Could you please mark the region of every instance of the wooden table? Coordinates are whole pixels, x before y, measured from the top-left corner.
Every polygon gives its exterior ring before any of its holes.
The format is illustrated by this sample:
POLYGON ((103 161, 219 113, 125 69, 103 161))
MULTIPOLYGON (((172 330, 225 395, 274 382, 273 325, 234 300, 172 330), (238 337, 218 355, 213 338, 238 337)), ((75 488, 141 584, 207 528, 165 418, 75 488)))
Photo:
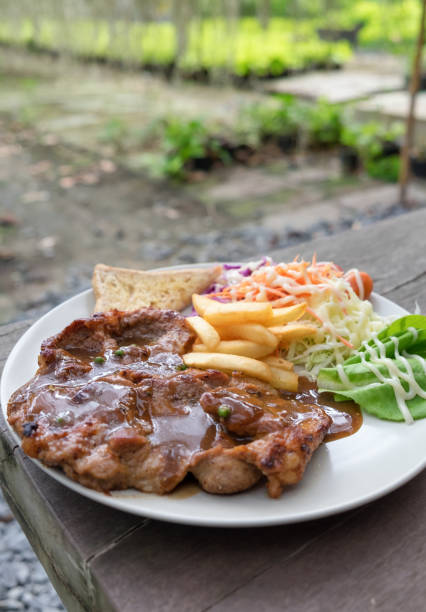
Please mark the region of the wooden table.
MULTIPOLYGON (((190 527, 147 520, 104 507, 68 490, 42 472, 16 448, 5 427, 4 421, 0 421, 0 443, 1 481, 6 498, 69 611, 132 612, 136 611, 213 612, 290 610, 294 612, 345 612, 388 611, 420 612, 426 609, 426 471, 400 489, 373 503, 350 512, 311 522, 278 527, 251 529, 223 529, 190 527)), ((299 253, 309 258, 315 249, 321 259, 333 259, 346 268, 356 265, 369 271, 375 279, 377 291, 413 311, 417 300, 422 310, 426 312, 426 210, 394 218, 357 231, 352 231, 272 254, 282 261, 299 253)), ((13 344, 28 326, 26 322, 0 327, 0 359, 4 360, 13 344)))

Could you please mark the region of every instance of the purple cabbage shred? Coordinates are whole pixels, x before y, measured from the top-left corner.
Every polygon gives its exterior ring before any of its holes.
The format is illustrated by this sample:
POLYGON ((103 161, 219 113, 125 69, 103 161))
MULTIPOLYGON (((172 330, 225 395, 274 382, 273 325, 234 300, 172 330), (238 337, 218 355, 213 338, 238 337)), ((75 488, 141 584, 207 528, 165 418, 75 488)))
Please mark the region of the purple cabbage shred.
POLYGON ((241 268, 241 265, 237 264, 225 264, 227 263, 223 264, 223 269, 226 270, 238 269, 241 268))

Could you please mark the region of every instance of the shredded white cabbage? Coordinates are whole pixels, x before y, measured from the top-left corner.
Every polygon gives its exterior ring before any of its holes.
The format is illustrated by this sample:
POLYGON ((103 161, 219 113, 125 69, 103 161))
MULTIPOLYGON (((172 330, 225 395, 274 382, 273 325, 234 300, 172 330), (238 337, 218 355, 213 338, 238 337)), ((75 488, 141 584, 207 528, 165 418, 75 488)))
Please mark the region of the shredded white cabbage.
POLYGON ((388 324, 389 319, 382 317, 374 312, 372 305, 369 301, 361 300, 343 278, 334 280, 335 290, 313 295, 308 301, 308 305, 318 318, 308 314, 303 318, 318 327, 316 335, 301 340, 295 341, 290 345, 285 357, 296 365, 299 373, 312 379, 316 379, 320 370, 326 367, 332 367, 342 363, 353 353, 353 349, 357 349, 361 346, 362 342, 371 338, 372 334, 378 332, 388 324), (342 339, 348 342, 349 346, 344 343, 342 339))

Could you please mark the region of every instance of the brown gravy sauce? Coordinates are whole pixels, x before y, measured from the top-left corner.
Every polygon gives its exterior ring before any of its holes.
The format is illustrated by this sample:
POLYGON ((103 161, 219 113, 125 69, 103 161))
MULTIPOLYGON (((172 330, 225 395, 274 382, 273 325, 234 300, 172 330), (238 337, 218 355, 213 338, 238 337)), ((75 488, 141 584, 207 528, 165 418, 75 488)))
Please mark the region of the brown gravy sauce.
POLYGON ((193 481, 186 477, 184 481, 177 486, 174 490, 167 494, 168 498, 180 500, 183 499, 187 499, 196 495, 202 491, 202 490, 198 483, 193 481))
MULTIPOLYGON (((360 429, 363 420, 361 411, 355 402, 350 401, 342 402, 335 402, 331 393, 319 393, 316 383, 304 377, 299 377, 299 388, 297 393, 281 393, 285 399, 295 399, 308 404, 314 404, 321 407, 332 419, 332 424, 324 441, 329 442, 352 435, 360 429)), ((205 449, 210 447, 207 438, 211 437, 211 432, 207 426, 207 416, 200 407, 199 411, 193 408, 190 415, 191 418, 185 419, 184 432, 173 432, 173 419, 168 418, 169 427, 159 429, 168 439, 163 441, 160 434, 152 436, 151 441, 158 443, 170 441, 169 438, 179 438, 179 433, 187 439, 193 434, 195 447, 199 441, 198 439, 205 429, 210 435, 205 435, 201 447, 205 449)), ((159 352, 159 366, 167 370, 167 366, 175 369, 176 362, 180 363, 180 359, 172 353, 159 352)), ((150 369, 150 363, 156 364, 156 355, 154 351, 148 363, 140 359, 140 355, 129 355, 130 361, 138 357, 136 363, 127 365, 136 369, 150 369)), ((93 363, 93 356, 84 350, 74 346, 70 352, 76 357, 84 362, 93 363)), ((107 351, 106 356, 114 358, 111 351, 107 351)), ((302 409, 301 419, 306 418, 302 409)), ((183 419, 175 419, 177 425, 183 419)), ((108 367, 103 366, 102 371, 108 370, 108 367)), ((113 366, 117 365, 112 358, 113 366)), ((153 368, 158 372, 158 366, 153 368)), ((136 343, 131 346, 138 347, 136 343)), ((245 440, 239 443, 251 441, 245 440)), ((136 340, 132 336, 132 341, 136 340)), ((256 398, 251 398, 252 402, 256 398)))
MULTIPOLYGON (((363 420, 361 411, 357 405, 353 401, 341 402, 337 402, 333 400, 333 395, 328 393, 319 393, 316 384, 303 377, 299 377, 299 389, 297 393, 290 393, 282 394, 289 399, 295 399, 319 406, 331 417, 332 423, 324 442, 329 442, 352 435, 358 431, 362 425, 363 420)), ((178 500, 188 499, 203 491, 198 483, 193 480, 191 476, 187 476, 174 490, 167 494, 167 497, 178 500)))
MULTIPOLYGON (((47 423, 53 432, 64 432, 88 425, 91 417, 108 427, 108 438, 119 445, 133 438, 137 443, 141 436, 148 436, 153 449, 174 447, 171 475, 175 473, 177 465, 200 450, 207 450, 219 442, 227 446, 250 443, 256 435, 275 431, 280 419, 288 419, 289 424, 309 419, 315 405, 323 409, 333 420, 324 441, 328 442, 354 434, 362 425, 362 413, 354 402, 334 402, 332 394, 319 393, 316 384, 303 377, 299 378, 298 393, 282 393, 278 396, 256 395, 256 387, 251 394, 242 388, 229 386, 204 392, 198 401, 191 400, 191 394, 175 382, 176 364, 181 363, 180 356, 159 351, 142 360, 138 348, 129 348, 124 355, 118 356, 110 349, 104 351, 101 363, 97 363, 92 355, 82 350, 66 351, 54 370, 35 377, 26 391, 35 396, 29 415, 47 423), (231 407, 234 423, 231 416, 226 429, 217 418, 218 407, 223 404, 231 407), (159 374, 165 377, 159 385, 153 387, 149 377, 159 374), (264 412, 262 425, 256 419, 256 411, 264 412), (71 378, 67 374, 67 367, 73 367, 71 378), (237 425, 243 421, 241 433, 237 425), (253 434, 249 431, 253 423, 253 434), (253 416, 246 416, 251 411, 253 416)), ((188 478, 169 494, 173 499, 188 499, 201 491, 199 485, 188 478)), ((186 376, 183 371, 176 380, 181 380, 186 376)))
POLYGON ((318 393, 317 384, 303 377, 299 377, 299 391, 295 394, 288 394, 289 397, 319 406, 332 418, 332 424, 324 441, 329 442, 352 435, 358 431, 362 424, 363 420, 361 411, 357 404, 351 401, 343 402, 335 402, 332 393, 318 393))

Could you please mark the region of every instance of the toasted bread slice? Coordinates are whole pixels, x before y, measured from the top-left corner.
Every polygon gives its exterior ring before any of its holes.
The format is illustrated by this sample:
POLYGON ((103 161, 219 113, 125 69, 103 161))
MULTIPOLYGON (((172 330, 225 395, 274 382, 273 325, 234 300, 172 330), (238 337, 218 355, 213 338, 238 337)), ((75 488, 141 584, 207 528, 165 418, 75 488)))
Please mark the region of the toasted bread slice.
POLYGON ((115 308, 120 310, 129 311, 144 307, 154 307, 160 309, 171 309, 180 311, 191 304, 192 294, 202 292, 217 279, 221 271, 221 266, 205 268, 184 269, 171 271, 144 271, 113 267, 102 264, 97 264, 94 269, 92 283, 96 301, 94 312, 104 312, 115 308))

